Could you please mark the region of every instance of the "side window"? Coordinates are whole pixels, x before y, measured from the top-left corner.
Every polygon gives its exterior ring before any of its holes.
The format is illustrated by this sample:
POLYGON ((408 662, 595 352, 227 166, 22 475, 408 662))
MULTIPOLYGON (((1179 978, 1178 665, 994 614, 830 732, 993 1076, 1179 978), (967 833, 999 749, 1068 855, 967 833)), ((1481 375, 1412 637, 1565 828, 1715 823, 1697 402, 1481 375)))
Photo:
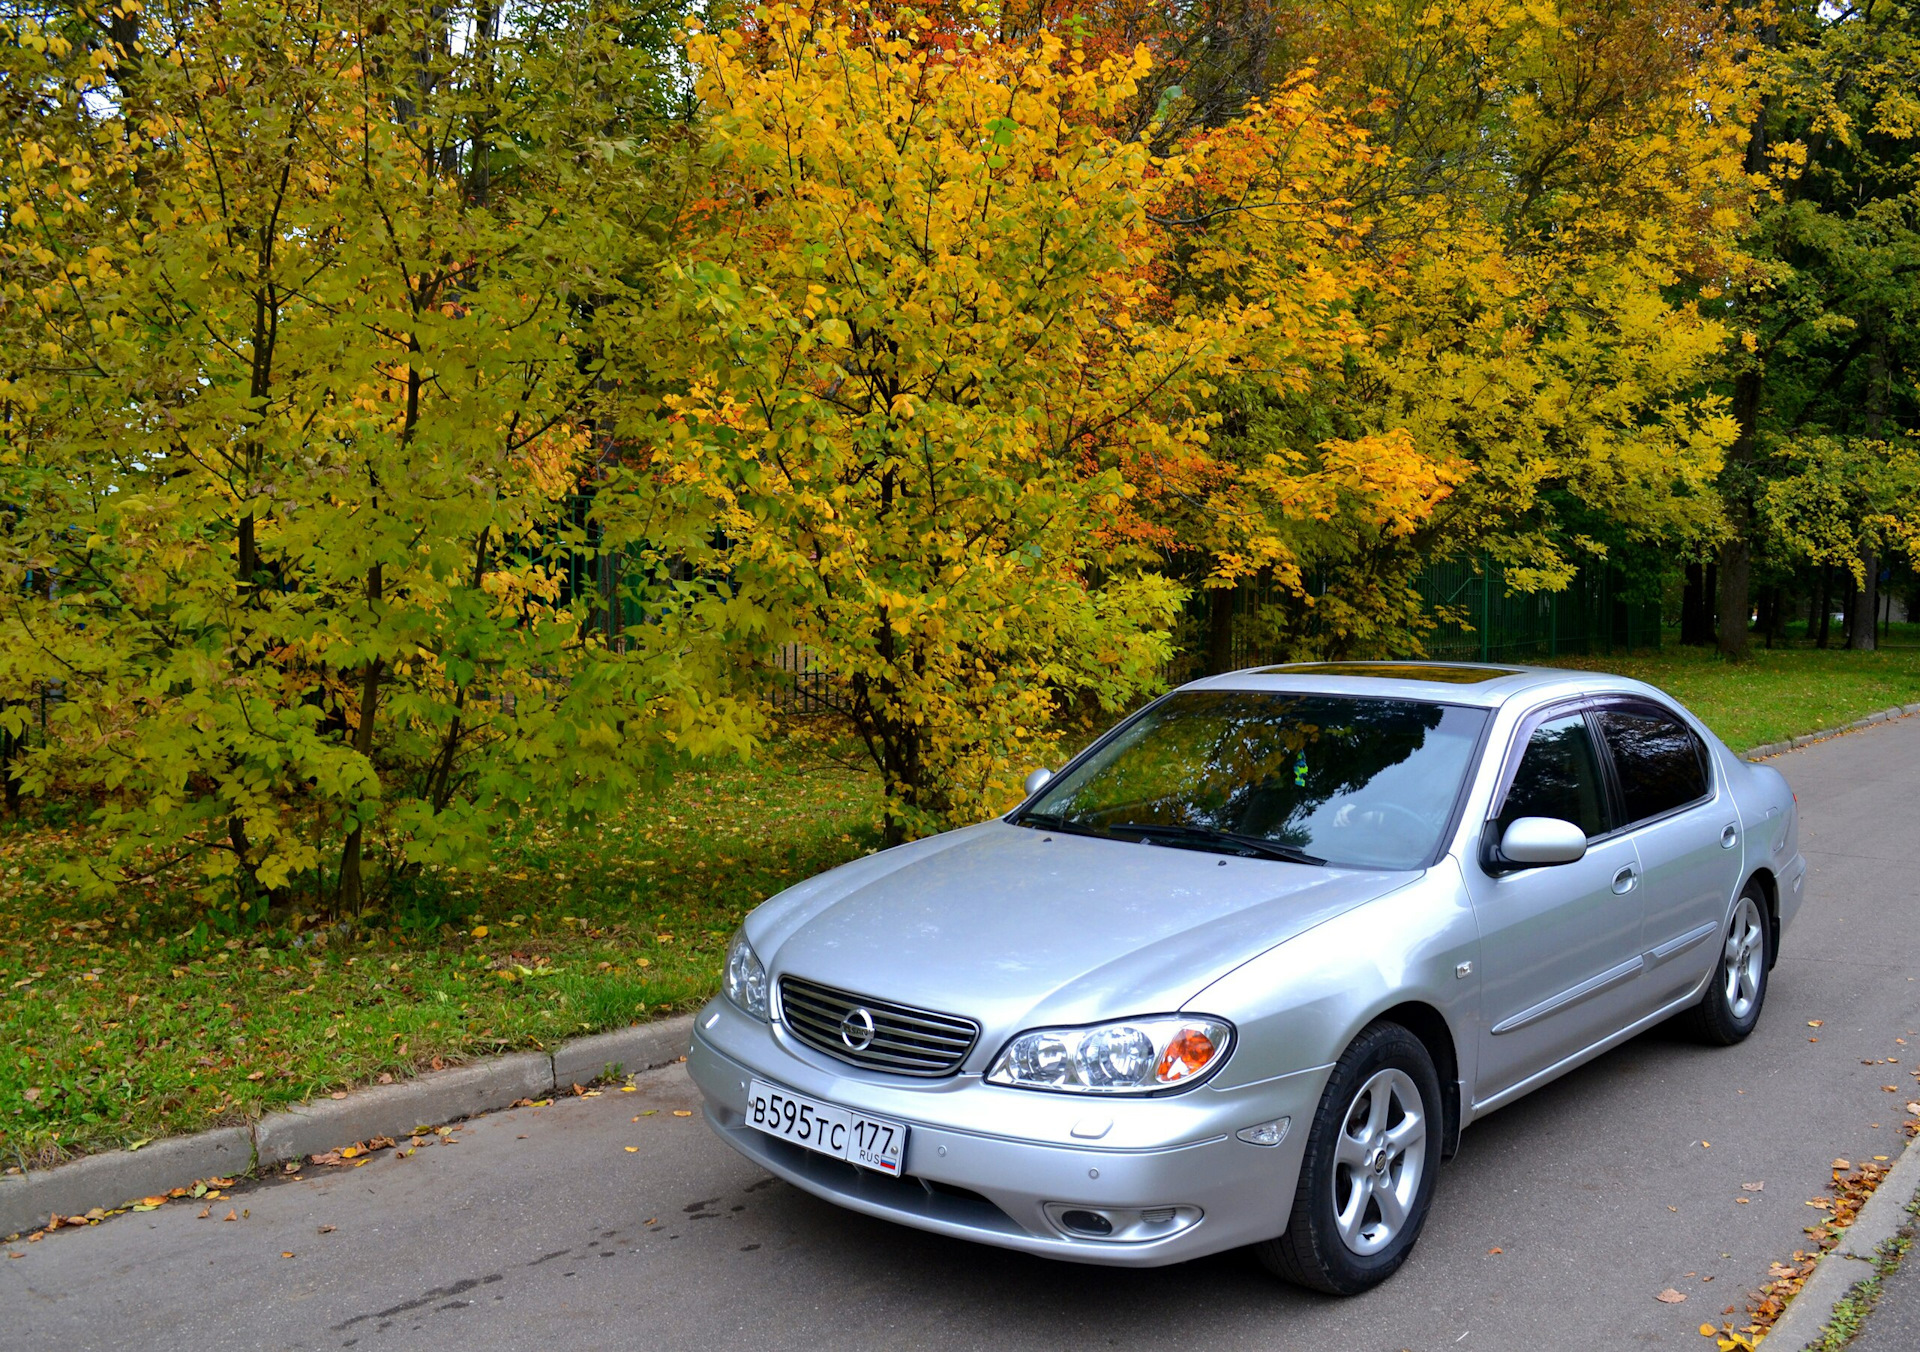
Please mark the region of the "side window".
POLYGON ((1577 713, 1545 721, 1533 731, 1497 821, 1501 835, 1516 818, 1536 816, 1565 820, 1581 827, 1590 838, 1603 834, 1607 828, 1606 801, 1597 759, 1585 717, 1577 713))
POLYGON ((1670 716, 1647 708, 1609 708, 1600 713, 1602 732, 1616 768, 1628 824, 1656 816, 1706 796, 1710 786, 1698 743, 1690 730, 1670 716))

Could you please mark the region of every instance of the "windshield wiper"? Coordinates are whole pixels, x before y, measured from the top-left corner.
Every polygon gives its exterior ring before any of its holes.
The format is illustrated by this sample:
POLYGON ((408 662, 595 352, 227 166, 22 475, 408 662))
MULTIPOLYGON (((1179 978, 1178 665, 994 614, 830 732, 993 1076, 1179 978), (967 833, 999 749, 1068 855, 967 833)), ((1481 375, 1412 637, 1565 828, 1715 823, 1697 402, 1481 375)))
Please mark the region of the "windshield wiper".
POLYGON ((1012 824, 1098 838, 1109 838, 1106 832, 1090 826, 1074 822, 1057 814, 1028 812, 1021 814, 1012 824))
POLYGON ((1240 852, 1307 865, 1323 866, 1328 861, 1290 845, 1260 837, 1200 826, 1135 823, 1123 823, 1110 828, 1110 832, 1138 835, 1149 839, 1162 838, 1171 841, 1190 841, 1194 843, 1227 846, 1240 852))

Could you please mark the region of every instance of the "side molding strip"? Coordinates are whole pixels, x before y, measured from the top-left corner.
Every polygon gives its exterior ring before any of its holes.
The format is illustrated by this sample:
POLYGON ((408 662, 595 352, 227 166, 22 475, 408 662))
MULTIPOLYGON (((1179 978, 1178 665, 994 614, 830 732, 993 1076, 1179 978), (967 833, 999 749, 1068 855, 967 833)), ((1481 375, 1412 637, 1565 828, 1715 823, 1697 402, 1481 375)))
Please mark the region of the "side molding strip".
POLYGON ((1719 926, 1712 923, 1706 923, 1657 947, 1644 956, 1646 966, 1651 969, 1689 950, 1714 934, 1719 926))
POLYGON ((1637 955, 1626 962, 1586 980, 1571 988, 1506 1018, 1493 1026, 1490 1031, 1496 1036, 1520 1029, 1633 978, 1647 965, 1644 956, 1637 955))

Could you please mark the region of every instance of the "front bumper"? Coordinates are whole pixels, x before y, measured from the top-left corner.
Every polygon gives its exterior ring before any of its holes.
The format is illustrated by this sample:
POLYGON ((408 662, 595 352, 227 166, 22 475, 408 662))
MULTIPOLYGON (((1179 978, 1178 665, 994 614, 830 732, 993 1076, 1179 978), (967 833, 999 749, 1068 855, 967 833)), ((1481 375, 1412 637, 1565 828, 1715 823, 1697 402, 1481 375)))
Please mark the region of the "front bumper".
POLYGON ((719 997, 698 1016, 687 1066, 706 1098, 706 1119, 724 1140, 756 1163, 806 1191, 856 1211, 943 1234, 1071 1261, 1126 1266, 1163 1265, 1273 1237, 1287 1225, 1307 1133, 1329 1070, 1327 1066, 1225 1091, 1205 1085, 1181 1094, 1139 1099, 1094 1099, 988 1085, 975 1075, 920 1082, 869 1073, 820 1056, 719 997), (910 1128, 902 1179, 887 1177, 799 1147, 745 1125, 747 1083, 754 1076, 818 1100, 906 1122, 910 1128), (1146 1239, 1106 1240, 1073 1236, 1050 1219, 1048 1203, 1056 1217, 1064 1206, 1122 1211, 1182 1208, 1169 1233, 1146 1239), (1282 1116, 1292 1120, 1279 1146, 1256 1146, 1235 1138, 1237 1130, 1282 1116))

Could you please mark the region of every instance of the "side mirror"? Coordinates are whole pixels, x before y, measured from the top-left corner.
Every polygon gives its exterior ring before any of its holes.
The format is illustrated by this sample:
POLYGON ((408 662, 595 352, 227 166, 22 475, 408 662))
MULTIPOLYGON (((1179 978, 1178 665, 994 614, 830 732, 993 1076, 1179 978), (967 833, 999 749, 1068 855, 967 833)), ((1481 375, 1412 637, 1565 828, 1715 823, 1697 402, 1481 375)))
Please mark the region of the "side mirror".
POLYGON ((1587 841, 1584 831, 1575 824, 1557 818, 1523 817, 1515 820, 1508 826, 1499 844, 1499 863, 1522 867, 1562 865, 1579 861, 1586 853, 1587 841))
POLYGON ((1042 767, 1030 770, 1026 776, 1023 785, 1026 795, 1030 797, 1035 794, 1047 784, 1052 779, 1052 770, 1042 767))

